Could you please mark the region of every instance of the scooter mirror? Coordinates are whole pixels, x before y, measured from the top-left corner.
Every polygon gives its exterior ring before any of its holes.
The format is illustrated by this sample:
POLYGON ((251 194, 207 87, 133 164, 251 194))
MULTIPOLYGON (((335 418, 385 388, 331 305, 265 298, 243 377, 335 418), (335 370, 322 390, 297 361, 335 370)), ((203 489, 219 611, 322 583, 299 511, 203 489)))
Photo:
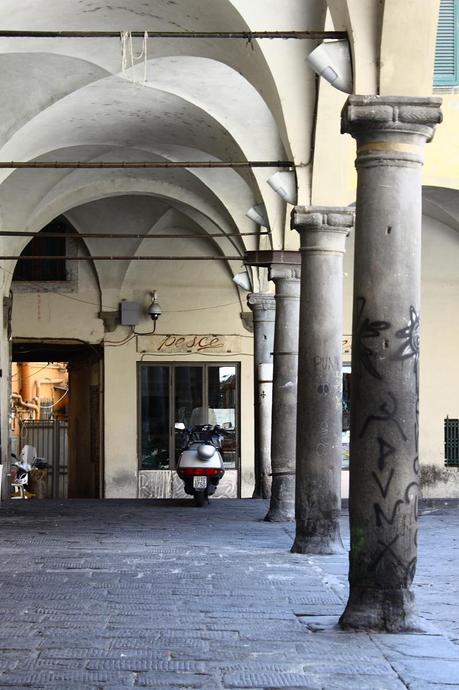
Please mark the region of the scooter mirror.
POLYGON ((177 430, 182 430, 182 432, 186 428, 184 423, 182 422, 177 422, 176 424, 175 422, 174 428, 177 430))

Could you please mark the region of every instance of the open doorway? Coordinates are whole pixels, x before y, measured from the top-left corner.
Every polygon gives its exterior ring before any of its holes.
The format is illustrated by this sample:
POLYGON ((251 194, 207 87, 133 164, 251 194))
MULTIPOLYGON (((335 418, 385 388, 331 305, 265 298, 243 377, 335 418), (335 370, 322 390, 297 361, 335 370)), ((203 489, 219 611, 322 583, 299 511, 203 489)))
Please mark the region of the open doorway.
POLYGON ((103 357, 101 348, 83 343, 20 339, 13 342, 11 382, 11 422, 10 426, 11 450, 18 453, 25 444, 36 448, 37 455, 44 458, 48 464, 47 497, 52 498, 103 498, 103 428, 102 419, 103 357))

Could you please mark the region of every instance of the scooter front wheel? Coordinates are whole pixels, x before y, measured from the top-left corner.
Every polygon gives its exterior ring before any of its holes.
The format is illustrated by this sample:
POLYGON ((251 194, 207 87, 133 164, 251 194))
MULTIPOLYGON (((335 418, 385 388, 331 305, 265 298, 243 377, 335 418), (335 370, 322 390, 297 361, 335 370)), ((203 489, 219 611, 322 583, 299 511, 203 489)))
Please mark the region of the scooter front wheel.
POLYGON ((194 499, 196 508, 197 507, 202 507, 205 505, 207 498, 206 493, 203 491, 199 491, 194 493, 194 499))

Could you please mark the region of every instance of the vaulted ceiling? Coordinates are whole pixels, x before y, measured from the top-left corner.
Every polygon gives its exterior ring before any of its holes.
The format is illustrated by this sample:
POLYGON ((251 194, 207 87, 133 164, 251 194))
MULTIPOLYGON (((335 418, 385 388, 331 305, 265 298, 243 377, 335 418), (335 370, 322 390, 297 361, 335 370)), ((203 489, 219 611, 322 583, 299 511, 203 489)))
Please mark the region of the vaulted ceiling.
MULTIPOLYGON (((306 40, 261 40, 203 39, 183 38, 175 39, 149 38, 146 57, 135 59, 135 65, 123 70, 120 38, 0 38, 0 160, 87 161, 213 161, 290 160, 297 165, 298 201, 305 204, 324 194, 313 184, 312 161, 320 178, 336 174, 329 157, 338 152, 334 143, 339 131, 339 111, 345 95, 330 94, 327 86, 317 100, 317 81, 304 59, 317 42, 306 40), (335 123, 333 136, 319 124, 332 113, 335 123)), ((187 169, 175 170, 0 170, 0 229, 40 231, 52 218, 86 204, 115 196, 149 196, 153 229, 156 216, 169 209, 207 233, 231 234, 256 232, 258 227, 244 215, 249 207, 264 202, 272 233, 268 236, 242 235, 233 241, 217 241, 218 250, 227 254, 267 246, 277 248, 297 246, 296 234, 287 230, 290 209, 265 182, 276 169, 187 169)), ((329 1, 330 16, 325 0, 281 0, 251 0, 64 0, 1 0, 2 30, 133 31, 230 31, 316 29, 334 28, 349 30, 354 55, 365 49, 359 37, 371 42, 373 26, 381 42, 382 15, 371 17, 358 12, 351 0, 341 3, 329 1)), ((365 77, 365 65, 375 61, 370 50, 355 72, 361 83, 371 84, 372 77, 365 77)), ((20 251, 26 242, 16 239, 2 242, 11 252, 20 251)), ((133 52, 139 56, 144 41, 133 38, 133 52)), ((390 20, 389 1, 385 11, 390 20)))

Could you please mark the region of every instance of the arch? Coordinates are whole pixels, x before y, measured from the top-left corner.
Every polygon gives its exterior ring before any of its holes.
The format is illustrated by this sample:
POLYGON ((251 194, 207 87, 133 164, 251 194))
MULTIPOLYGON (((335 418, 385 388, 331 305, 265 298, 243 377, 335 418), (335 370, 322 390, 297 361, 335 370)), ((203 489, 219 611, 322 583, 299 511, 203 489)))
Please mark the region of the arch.
MULTIPOLYGON (((176 203, 177 196, 168 185, 163 183, 160 188, 153 192, 150 178, 142 179, 121 177, 115 190, 112 179, 99 180, 97 185, 89 183, 86 178, 85 184, 78 189, 74 187, 55 199, 53 204, 47 203, 31 218, 26 229, 36 233, 55 217, 61 215, 70 215, 74 223, 72 212, 75 207, 116 196, 124 196, 131 195, 152 197, 176 203)), ((212 204, 204 205, 182 189, 179 210, 187 215, 192 214, 191 222, 198 223, 204 232, 222 232, 222 239, 217 238, 213 240, 219 247, 222 255, 240 253, 242 259, 244 247, 237 248, 228 237, 225 241, 225 234, 234 232, 234 227, 216 216, 212 204)), ((3 249, 9 252, 20 252, 27 240, 16 238, 4 238, 2 243, 3 249)), ((109 268, 105 262, 98 266, 95 260, 100 287, 104 289, 105 280, 104 274, 109 268)), ((14 262, 9 261, 4 264, 6 273, 10 275, 10 279, 5 281, 5 289, 9 289, 14 262)), ((240 268, 240 262, 232 262, 234 275, 240 268)), ((87 240, 88 252, 91 246, 87 240)))
POLYGON ((450 188, 442 187, 425 186, 423 189, 423 214, 441 222, 459 232, 459 190, 450 188))
POLYGON ((382 27, 380 89, 381 95, 398 96, 429 96, 432 92, 434 61, 437 29, 440 0, 405 0, 402 4, 396 0, 385 0, 382 27))
POLYGON ((346 30, 348 34, 353 61, 354 79, 354 93, 360 94, 371 95, 379 93, 379 66, 383 2, 368 2, 364 0, 326 0, 336 30, 346 30))
MULTIPOLYGON (((4 14, 6 23, 5 28, 20 29, 25 27, 63 25, 69 28, 103 30, 107 28, 120 31, 132 30, 143 31, 149 28, 157 30, 175 30, 182 26, 186 15, 186 30, 208 30, 247 31, 251 28, 244 17, 241 8, 236 8, 234 3, 229 0, 214 0, 203 7, 201 0, 177 0, 173 3, 157 0, 148 3, 137 0, 130 0, 129 8, 119 5, 88 1, 83 8, 77 0, 67 0, 65 7, 58 7, 50 0, 41 3, 40 8, 29 5, 19 7, 13 0, 5 0, 4 14)), ((262 96, 276 117, 284 144, 288 147, 283 108, 277 85, 259 43, 255 42, 243 50, 233 51, 234 42, 215 40, 199 41, 181 39, 172 43, 160 39, 150 42, 149 54, 153 56, 177 55, 184 54, 207 57, 223 62, 247 78, 262 96)), ((79 40, 73 41, 67 40, 46 45, 47 50, 68 57, 90 56, 95 65, 114 74, 120 71, 120 47, 113 48, 113 42, 98 43, 96 50, 93 42, 79 40)), ((34 52, 42 50, 44 42, 38 39, 26 39, 26 49, 34 52)), ((18 39, 2 41, 2 51, 18 50, 18 39)))
POLYGON ((327 0, 328 5, 335 28, 347 30, 353 57, 354 73, 354 93, 368 95, 377 94, 391 96, 429 96, 432 91, 432 83, 436 33, 440 0, 406 0, 402 3, 397 0, 386 0, 379 2, 365 2, 361 0, 327 0))

